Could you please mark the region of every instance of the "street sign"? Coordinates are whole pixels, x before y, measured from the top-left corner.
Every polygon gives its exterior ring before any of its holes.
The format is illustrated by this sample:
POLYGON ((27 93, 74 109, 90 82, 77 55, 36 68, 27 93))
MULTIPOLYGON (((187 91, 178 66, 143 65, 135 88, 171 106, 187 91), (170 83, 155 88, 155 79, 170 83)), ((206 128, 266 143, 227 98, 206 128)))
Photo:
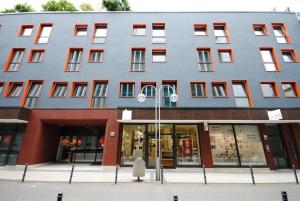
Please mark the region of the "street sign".
POLYGON ((283 119, 282 114, 280 109, 276 109, 278 110, 268 111, 267 111, 269 119, 270 120, 279 120, 283 119))

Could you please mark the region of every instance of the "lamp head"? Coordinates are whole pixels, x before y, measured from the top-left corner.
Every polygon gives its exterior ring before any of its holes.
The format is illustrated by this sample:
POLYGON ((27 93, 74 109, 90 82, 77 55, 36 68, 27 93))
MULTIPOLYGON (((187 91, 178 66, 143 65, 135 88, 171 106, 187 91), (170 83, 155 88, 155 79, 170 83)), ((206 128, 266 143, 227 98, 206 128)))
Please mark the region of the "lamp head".
POLYGON ((145 95, 141 93, 142 94, 139 94, 137 98, 139 102, 144 102, 146 100, 146 96, 145 95))
POLYGON ((177 102, 178 100, 178 95, 176 94, 171 94, 170 98, 171 102, 177 102))

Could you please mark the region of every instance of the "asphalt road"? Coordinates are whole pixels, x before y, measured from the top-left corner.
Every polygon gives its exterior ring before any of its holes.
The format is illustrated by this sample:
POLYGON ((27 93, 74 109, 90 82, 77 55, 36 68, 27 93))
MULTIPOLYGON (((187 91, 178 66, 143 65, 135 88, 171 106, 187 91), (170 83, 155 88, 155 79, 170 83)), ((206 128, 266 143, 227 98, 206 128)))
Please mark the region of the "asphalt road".
POLYGON ((289 201, 300 201, 300 185, 292 184, 260 184, 256 185, 248 184, 210 184, 206 185, 202 184, 173 184, 139 183, 120 183, 116 185, 111 183, 71 183, 73 184, 50 182, 46 183, 36 182, 28 182, 22 183, 19 181, 10 181, 0 180, 0 201, 57 201, 57 193, 61 191, 64 193, 63 201, 173 201, 173 195, 177 194, 179 198, 179 201, 281 201, 281 190, 287 190, 289 201))

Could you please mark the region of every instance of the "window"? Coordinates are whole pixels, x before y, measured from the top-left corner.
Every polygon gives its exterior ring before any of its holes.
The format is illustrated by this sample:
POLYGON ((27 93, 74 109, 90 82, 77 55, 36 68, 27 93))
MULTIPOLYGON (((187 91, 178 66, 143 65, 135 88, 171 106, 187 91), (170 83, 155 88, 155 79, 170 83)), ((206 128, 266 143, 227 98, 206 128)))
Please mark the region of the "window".
POLYGON ((135 89, 135 83, 121 83, 120 86, 120 97, 134 97, 135 89))
POLYGON ((141 85, 141 89, 143 90, 142 93, 147 97, 155 97, 155 94, 156 90, 155 92, 156 83, 148 83, 142 82, 141 85))
POLYGON ((4 83, 2 82, 0 82, 0 95, 1 97, 4 87, 4 83))
POLYGON ((272 25, 274 34, 276 38, 278 44, 279 43, 290 43, 290 39, 287 32, 285 25, 281 23, 273 23, 272 25))
POLYGON ((249 97, 248 90, 247 81, 233 81, 232 84, 233 89, 233 93, 235 101, 237 107, 249 107, 251 106, 249 97))
POLYGON ((132 58, 131 65, 131 71, 136 71, 138 72, 145 71, 145 50, 144 48, 138 49, 133 48, 132 51, 132 55, 131 60, 132 58))
POLYGON ((74 82, 73 85, 73 87, 71 95, 73 97, 85 97, 86 95, 87 87, 87 83, 85 82, 74 82))
POLYGON ((7 87, 6 96, 9 97, 19 97, 21 95, 23 84, 22 82, 10 82, 7 87))
POLYGON ((218 49, 219 59, 221 63, 230 63, 234 62, 232 50, 230 49, 218 49))
POLYGON ((40 50, 34 49, 33 50, 32 49, 28 58, 28 62, 35 63, 41 63, 43 60, 44 54, 44 50, 40 50))
POLYGON ((107 24, 105 23, 101 23, 99 24, 95 24, 94 34, 93 39, 93 43, 104 43, 106 42, 107 32, 107 24))
POLYGON ((214 23, 214 32, 216 39, 216 43, 229 43, 229 36, 228 38, 227 28, 225 23, 214 23))
POLYGON ((39 28, 39 32, 38 30, 35 40, 35 43, 38 43, 43 44, 48 43, 52 28, 52 24, 41 24, 39 28))
POLYGON ((207 97, 206 85, 205 82, 192 82, 191 85, 191 91, 192 97, 207 97))
POLYGON ((25 49, 23 48, 13 48, 10 53, 10 55, 5 67, 4 71, 14 72, 18 71, 20 67, 24 54, 25 49))
POLYGON ((262 93, 264 97, 279 97, 279 92, 275 82, 262 82, 261 85, 262 93))
POLYGON ((282 87, 285 97, 298 97, 299 95, 298 88, 295 82, 283 82, 281 83, 282 87))
POLYGON ((103 50, 101 49, 91 49, 90 51, 89 62, 92 63, 101 63, 103 59, 103 50))
POLYGON ((94 86, 92 98, 92 107, 97 108, 101 108, 105 107, 105 102, 107 95, 107 82, 94 81, 94 86))
POLYGON ((197 36, 206 36, 207 34, 207 25, 205 24, 194 24, 194 35, 197 36))
POLYGON ((199 71, 207 72, 209 71, 213 71, 212 64, 212 60, 210 50, 211 52, 210 48, 197 48, 198 54, 198 67, 199 71))
POLYGON ((153 23, 152 26, 152 43, 164 43, 166 42, 165 33, 165 24, 163 23, 153 23))
POLYGON ((88 25, 75 25, 74 31, 74 35, 77 36, 83 36, 87 35, 87 33, 88 25))
POLYGON ((166 62, 166 50, 164 49, 152 49, 152 61, 155 62, 159 63, 160 62, 166 62))
POLYGON ((162 106, 167 107, 176 107, 177 103, 176 102, 172 102, 170 98, 171 95, 175 93, 176 95, 177 91, 177 81, 163 81, 162 85, 167 85, 163 87, 163 93, 162 102, 162 106))
POLYGON ((146 25, 144 24, 137 24, 133 25, 133 35, 136 36, 145 36, 146 34, 146 25))
POLYGON ((254 35, 255 34, 257 36, 262 36, 267 35, 267 28, 265 24, 253 24, 254 35))
POLYGON ((79 71, 80 63, 83 49, 81 48, 72 48, 70 49, 69 50, 69 56, 68 54, 67 62, 68 62, 65 70, 70 72, 74 72, 79 71))
POLYGON ((281 54, 282 52, 283 59, 285 63, 294 63, 299 61, 298 57, 294 49, 281 49, 281 54))
POLYGON ((266 71, 279 71, 279 65, 274 51, 273 48, 262 48, 261 47, 260 52, 263 62, 264 66, 266 71))
POLYGON ((212 89, 214 98, 215 97, 228 97, 228 93, 227 84, 226 82, 219 82, 217 83, 212 83, 212 89))
POLYGON ((68 83, 66 82, 54 82, 52 87, 52 91, 50 96, 53 97, 65 97, 67 93, 67 89, 68 83))
POLYGON ((41 93, 43 83, 40 81, 29 81, 29 88, 25 95, 25 100, 24 107, 31 108, 33 108, 37 106, 37 104, 39 97, 41 93))
POLYGON ((18 35, 21 36, 31 36, 33 29, 34 26, 32 25, 22 25, 19 31, 18 35))

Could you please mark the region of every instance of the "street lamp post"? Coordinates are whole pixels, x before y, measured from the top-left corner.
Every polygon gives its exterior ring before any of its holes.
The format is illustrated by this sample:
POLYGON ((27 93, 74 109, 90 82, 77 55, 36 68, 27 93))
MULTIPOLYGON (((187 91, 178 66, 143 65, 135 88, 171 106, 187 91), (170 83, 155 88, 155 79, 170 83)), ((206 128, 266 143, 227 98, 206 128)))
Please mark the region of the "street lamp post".
POLYGON ((161 93, 161 89, 165 87, 170 88, 171 88, 173 92, 170 96, 170 98, 171 102, 175 102, 178 100, 178 96, 177 95, 174 87, 169 85, 162 85, 158 87, 156 87, 152 85, 146 85, 142 87, 141 92, 138 96, 138 100, 139 102, 143 102, 146 100, 146 96, 147 95, 143 94, 143 90, 147 87, 150 87, 154 89, 155 93, 155 130, 156 150, 156 160, 155 164, 156 172, 156 181, 160 181, 160 177, 161 157, 161 145, 160 141, 161 137, 160 128, 160 121, 161 115, 160 117, 161 100, 161 96, 160 98, 161 93), (158 133, 157 131, 158 129, 158 133))

